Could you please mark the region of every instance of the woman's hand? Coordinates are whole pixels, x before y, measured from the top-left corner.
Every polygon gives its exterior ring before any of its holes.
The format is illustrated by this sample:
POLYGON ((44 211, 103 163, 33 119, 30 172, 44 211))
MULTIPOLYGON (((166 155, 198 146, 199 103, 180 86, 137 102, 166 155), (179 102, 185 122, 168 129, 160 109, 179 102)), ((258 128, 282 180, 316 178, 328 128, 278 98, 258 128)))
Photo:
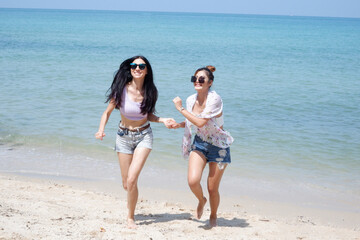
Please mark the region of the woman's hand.
POLYGON ((181 98, 177 96, 177 98, 176 96, 173 100, 175 106, 178 111, 181 111, 183 107, 182 106, 182 102, 181 98))
POLYGON ((180 127, 184 128, 185 127, 185 123, 183 122, 181 123, 176 123, 172 124, 171 128, 173 129, 182 128, 180 127))
POLYGON ((176 122, 173 118, 161 118, 161 123, 162 121, 164 125, 169 129, 173 128, 172 126, 177 123, 176 122))
POLYGON ((107 136, 106 135, 104 132, 100 131, 99 131, 95 134, 95 138, 98 139, 103 140, 103 137, 107 136))

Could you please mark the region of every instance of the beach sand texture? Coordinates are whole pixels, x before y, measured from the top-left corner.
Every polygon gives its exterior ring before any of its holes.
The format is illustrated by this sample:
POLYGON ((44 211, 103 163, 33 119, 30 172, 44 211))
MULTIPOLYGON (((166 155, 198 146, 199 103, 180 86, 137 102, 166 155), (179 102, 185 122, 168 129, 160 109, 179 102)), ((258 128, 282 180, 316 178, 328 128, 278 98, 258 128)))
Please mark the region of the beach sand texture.
POLYGON ((0 239, 150 239, 284 239, 360 239, 360 231, 356 229, 319 225, 308 218, 299 216, 295 219, 279 219, 256 215, 248 214, 246 208, 239 207, 238 211, 218 211, 218 227, 210 229, 207 226, 209 211, 208 205, 201 220, 194 219, 194 210, 180 202, 162 202, 139 198, 136 213, 138 229, 132 230, 126 228, 125 220, 127 215, 126 198, 111 193, 91 191, 60 183, 55 180, 27 178, 14 175, 0 175, 0 239))

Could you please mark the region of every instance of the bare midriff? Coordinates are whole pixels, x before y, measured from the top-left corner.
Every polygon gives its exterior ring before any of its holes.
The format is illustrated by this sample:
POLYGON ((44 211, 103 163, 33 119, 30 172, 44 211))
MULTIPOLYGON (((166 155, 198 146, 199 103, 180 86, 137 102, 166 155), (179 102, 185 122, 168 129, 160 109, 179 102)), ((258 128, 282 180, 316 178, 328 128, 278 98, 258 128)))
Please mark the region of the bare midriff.
POLYGON ((147 117, 144 118, 140 120, 131 120, 127 118, 122 114, 121 115, 121 123, 125 128, 132 129, 139 127, 146 123, 148 121, 147 117))

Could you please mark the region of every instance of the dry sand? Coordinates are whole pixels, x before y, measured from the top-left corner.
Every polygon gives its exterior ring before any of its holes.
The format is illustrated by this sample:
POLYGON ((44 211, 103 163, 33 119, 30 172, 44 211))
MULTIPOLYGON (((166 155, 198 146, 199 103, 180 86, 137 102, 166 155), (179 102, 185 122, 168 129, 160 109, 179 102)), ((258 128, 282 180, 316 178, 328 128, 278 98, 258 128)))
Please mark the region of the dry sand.
POLYGON ((151 200, 140 198, 138 202, 136 213, 136 220, 139 227, 135 230, 126 229, 125 221, 127 214, 125 194, 89 190, 70 183, 64 184, 56 180, 31 178, 23 176, 0 174, 0 239, 152 239, 287 239, 344 239, 348 240, 355 239, 360 239, 360 230, 357 226, 347 227, 332 225, 322 225, 305 216, 289 217, 270 217, 247 213, 246 207, 233 205, 234 211, 221 211, 221 206, 218 215, 218 227, 210 229, 207 226, 208 222, 209 210, 207 206, 201 220, 194 219, 194 209, 181 202, 151 200))

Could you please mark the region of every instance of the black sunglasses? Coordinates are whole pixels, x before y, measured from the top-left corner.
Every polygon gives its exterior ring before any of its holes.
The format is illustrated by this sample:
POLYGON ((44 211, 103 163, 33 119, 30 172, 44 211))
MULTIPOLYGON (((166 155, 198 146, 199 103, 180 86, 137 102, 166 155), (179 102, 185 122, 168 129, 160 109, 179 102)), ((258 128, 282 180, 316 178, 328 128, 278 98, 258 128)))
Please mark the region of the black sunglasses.
POLYGON ((142 64, 130 63, 130 68, 134 70, 137 68, 138 65, 140 70, 144 70, 146 68, 146 64, 142 64))
POLYGON ((191 82, 196 82, 197 79, 198 81, 198 82, 202 84, 203 83, 205 82, 205 77, 201 76, 198 78, 195 77, 197 76, 192 76, 191 78, 191 82))

